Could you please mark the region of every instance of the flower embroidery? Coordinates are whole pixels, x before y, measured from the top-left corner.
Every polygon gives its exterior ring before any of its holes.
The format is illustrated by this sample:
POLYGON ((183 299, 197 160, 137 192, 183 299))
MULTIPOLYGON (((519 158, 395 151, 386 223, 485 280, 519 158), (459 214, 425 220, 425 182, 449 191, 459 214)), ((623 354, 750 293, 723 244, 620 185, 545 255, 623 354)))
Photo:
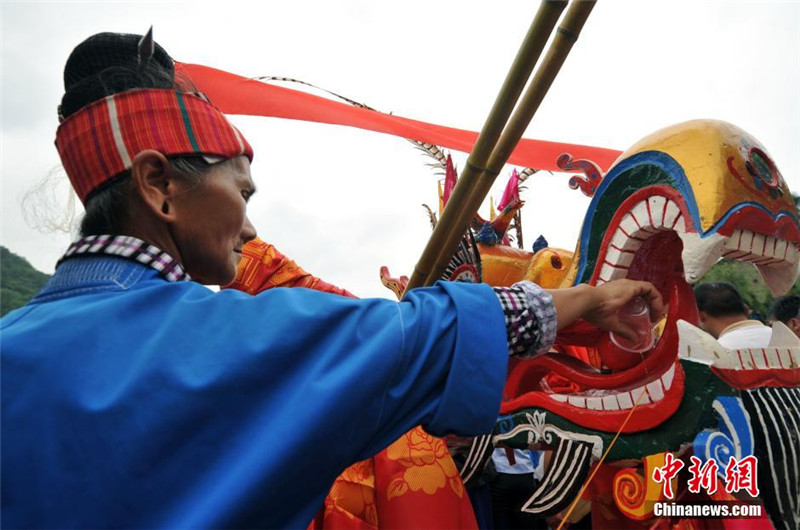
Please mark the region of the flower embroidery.
POLYGON ((410 491, 414 492, 421 491, 428 495, 432 495, 448 485, 460 499, 463 495, 463 484, 457 469, 443 441, 425 432, 420 426, 407 433, 386 449, 386 456, 390 459, 396 461, 405 468, 403 476, 394 478, 389 485, 387 493, 388 499, 403 495, 410 491))
POLYGON ((360 519, 374 527, 378 527, 378 517, 375 496, 373 462, 371 458, 352 465, 343 472, 336 480, 325 500, 325 511, 327 516, 335 512, 345 516, 349 519, 360 519))

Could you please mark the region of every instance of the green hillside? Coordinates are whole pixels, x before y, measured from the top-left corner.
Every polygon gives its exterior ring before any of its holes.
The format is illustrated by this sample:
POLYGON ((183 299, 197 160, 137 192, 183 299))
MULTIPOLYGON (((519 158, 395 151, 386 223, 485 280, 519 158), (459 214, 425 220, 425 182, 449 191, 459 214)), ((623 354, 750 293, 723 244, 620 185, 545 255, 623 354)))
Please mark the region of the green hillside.
POLYGON ((27 260, 11 252, 6 248, 0 245, 0 317, 8 312, 24 305, 43 285, 48 280, 49 276, 33 268, 27 260))

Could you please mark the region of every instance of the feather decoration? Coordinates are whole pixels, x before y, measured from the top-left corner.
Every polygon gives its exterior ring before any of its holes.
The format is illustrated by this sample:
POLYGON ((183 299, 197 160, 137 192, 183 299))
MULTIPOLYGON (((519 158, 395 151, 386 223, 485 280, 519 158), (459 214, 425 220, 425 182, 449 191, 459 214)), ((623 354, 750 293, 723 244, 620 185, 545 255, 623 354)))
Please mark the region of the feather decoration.
MULTIPOLYGON (((332 91, 298 79, 282 76, 260 76, 252 79, 264 82, 274 81, 301 84, 321 91, 356 107, 374 111, 376 109, 365 104, 332 91)), ((446 168, 446 157, 443 151, 436 145, 409 138, 405 139, 434 160, 430 163, 426 163, 426 165, 435 169, 444 172, 446 168)))
POLYGON ((520 184, 525 182, 528 178, 539 171, 538 169, 534 169, 529 167, 525 167, 520 173, 519 171, 519 182, 520 184))
POLYGON ((280 76, 259 76, 252 79, 264 82, 269 81, 290 82, 300 84, 319 90, 335 97, 354 106, 370 110, 377 110, 367 105, 351 99, 326 89, 304 81, 293 78, 280 76))
POLYGON ((426 210, 428 214, 432 229, 435 229, 436 226, 438 221, 437 216, 428 205, 424 204, 421 205, 426 209, 426 210))
POLYGON ((446 171, 446 165, 447 155, 438 146, 431 144, 408 138, 405 139, 413 144, 418 149, 428 156, 433 159, 433 162, 426 163, 427 166, 440 171, 435 173, 437 175, 443 175, 446 171))

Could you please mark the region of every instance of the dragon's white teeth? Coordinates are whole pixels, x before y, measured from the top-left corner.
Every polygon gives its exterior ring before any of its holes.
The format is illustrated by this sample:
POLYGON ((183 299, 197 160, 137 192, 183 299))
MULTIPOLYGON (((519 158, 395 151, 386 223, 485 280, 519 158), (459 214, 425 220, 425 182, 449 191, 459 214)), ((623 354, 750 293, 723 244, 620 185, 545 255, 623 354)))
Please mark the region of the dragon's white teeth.
POLYGON ((633 219, 638 230, 642 230, 646 232, 655 233, 657 230, 654 225, 654 221, 652 218, 647 201, 642 201, 637 204, 634 207, 630 212, 630 214, 633 219))
POLYGON ((787 240, 777 239, 776 244, 773 255, 774 255, 775 259, 782 260, 786 258, 788 251, 792 244, 786 241, 787 240))
POLYGON ((795 259, 794 263, 786 261, 780 263, 776 263, 763 265, 756 265, 760 275, 774 296, 781 296, 791 289, 800 274, 800 265, 795 259))
POLYGON ((681 220, 682 215, 679 207, 672 201, 668 201, 665 210, 663 225, 664 229, 674 229, 682 225, 681 220))
POLYGON ((631 213, 627 213, 622 219, 619 224, 619 228, 620 228, 630 237, 636 237, 640 231, 640 227, 633 215, 631 213))
POLYGON ((611 245, 609 248, 614 248, 629 252, 635 252, 640 248, 643 241, 640 239, 631 238, 619 228, 617 228, 611 240, 611 245))
POLYGON ((609 391, 606 395, 598 396, 571 395, 565 394, 549 394, 550 398, 560 403, 567 403, 573 406, 586 409, 612 411, 630 409, 642 393, 645 394, 639 403, 640 405, 659 401, 665 397, 665 393, 671 389, 676 369, 674 363, 661 377, 645 385, 629 391, 613 392, 609 391))
POLYGON ((663 384, 665 389, 669 390, 671 388, 674 377, 675 371, 675 363, 669 369, 669 370, 662 375, 661 380, 663 384))
POLYGON ((652 401, 658 401, 664 398, 664 388, 661 383, 661 379, 657 379, 646 385, 647 392, 652 401))
POLYGON ((677 325, 677 329, 679 337, 679 345, 678 350, 680 358, 687 359, 709 365, 714 364, 729 358, 727 351, 714 337, 697 327, 683 320, 678 320, 677 325))
POLYGON ((572 396, 568 396, 568 401, 570 405, 576 406, 580 408, 586 408, 586 398, 582 396, 574 396, 570 395, 572 396))
POLYGON ((607 263, 604 263, 601 268, 599 279, 599 284, 626 277, 628 271, 627 267, 614 266, 607 263))
POLYGON ((793 331, 780 321, 776 321, 772 326, 772 333, 769 345, 772 348, 800 348, 800 338, 793 331))
POLYGON ((645 387, 640 387, 632 390, 631 393, 634 403, 639 403, 639 405, 643 405, 651 402, 651 401, 645 387))
POLYGON ((588 397, 586 400, 586 407, 591 410, 604 410, 602 402, 602 398, 596 397, 588 397))
POLYGON ((602 405, 605 410, 619 410, 620 408, 616 395, 610 395, 602 397, 602 405))
POLYGON ((777 244, 779 239, 771 236, 766 236, 762 254, 763 259, 757 264, 766 264, 771 263, 782 260, 783 257, 782 254, 780 256, 776 257, 777 244))
POLYGON ((610 246, 606 254, 606 261, 607 261, 618 266, 629 267, 633 260, 634 254, 630 252, 624 252, 610 246))
POLYGON ((757 266, 768 287, 776 295, 783 293, 793 285, 800 273, 800 251, 797 244, 769 235, 758 234, 748 230, 735 229, 730 237, 718 233, 702 235, 688 230, 684 217, 678 205, 665 197, 654 196, 636 204, 621 219, 610 240, 600 267, 597 285, 626 277, 635 255, 645 240, 661 231, 674 230, 683 241, 682 257, 686 281, 695 283, 722 257, 750 262, 757 266))
POLYGON ((668 201, 664 197, 656 196, 648 198, 647 205, 653 228, 660 230, 666 228, 671 228, 671 226, 664 227, 664 218, 666 207, 668 201))
POLYGON ((690 283, 695 283, 721 258, 725 251, 725 247, 726 241, 730 238, 717 234, 709 234, 704 237, 697 233, 693 232, 687 232, 678 230, 678 234, 683 242, 682 258, 684 267, 684 272, 686 280, 690 283))
POLYGON ((634 402, 630 393, 628 392, 623 392, 616 395, 621 410, 622 409, 629 409, 633 407, 634 402))
POLYGON ((800 260, 800 253, 797 248, 797 244, 771 236, 767 236, 746 230, 735 229, 726 242, 723 257, 751 262, 756 265, 762 277, 774 296, 778 296, 789 290, 798 277, 798 267, 800 260))

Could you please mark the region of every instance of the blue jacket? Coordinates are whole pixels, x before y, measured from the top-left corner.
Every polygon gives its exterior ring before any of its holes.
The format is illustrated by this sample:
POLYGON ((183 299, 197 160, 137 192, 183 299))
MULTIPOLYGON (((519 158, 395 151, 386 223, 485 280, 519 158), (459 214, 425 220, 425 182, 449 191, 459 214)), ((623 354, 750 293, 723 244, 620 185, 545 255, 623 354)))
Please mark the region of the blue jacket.
POLYGON ((215 293, 194 282, 166 282, 153 269, 119 258, 88 255, 63 262, 45 288, 27 305, 0 320, 2 407, 2 520, 4 527, 169 527, 305 527, 314 516, 334 478, 348 465, 375 454, 417 423, 436 435, 452 432, 464 435, 490 432, 499 408, 508 352, 503 315, 493 291, 486 285, 444 284, 413 291, 400 303, 379 299, 358 300, 302 289, 275 289, 253 297, 233 290, 215 293))

